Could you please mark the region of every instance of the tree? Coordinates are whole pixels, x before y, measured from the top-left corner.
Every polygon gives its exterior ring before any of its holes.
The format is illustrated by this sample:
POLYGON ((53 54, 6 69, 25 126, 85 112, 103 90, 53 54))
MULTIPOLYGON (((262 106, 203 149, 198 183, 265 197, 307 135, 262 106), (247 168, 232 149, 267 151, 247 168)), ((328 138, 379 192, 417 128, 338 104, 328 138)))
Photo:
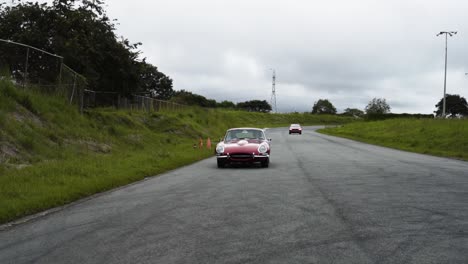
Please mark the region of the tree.
POLYGON ((236 105, 231 101, 223 100, 225 101, 223 101, 219 103, 217 103, 217 107, 222 108, 235 108, 236 105))
POLYGON ((367 115, 382 115, 390 112, 391 107, 387 104, 386 100, 382 98, 373 98, 368 104, 365 108, 365 111, 367 115))
MULTIPOLYGON (((468 116, 468 106, 467 102, 465 98, 460 96, 461 95, 453 95, 447 94, 446 97, 446 114, 450 117, 464 116, 468 116)), ((437 108, 434 112, 437 116, 442 116, 443 106, 443 98, 434 106, 437 108)))
POLYGON ((148 93, 153 97, 157 99, 164 100, 169 100, 175 93, 173 89, 172 79, 167 76, 161 72, 158 71, 157 67, 147 63, 145 59, 141 62, 139 62, 139 77, 138 84, 139 82, 138 90, 139 92, 148 93))
POLYGON ((364 116, 364 111, 361 110, 356 108, 346 108, 344 111, 343 115, 356 117, 360 117, 364 116))
POLYGON ((319 99, 314 105, 312 109, 312 113, 315 114, 336 114, 336 109, 331 102, 327 99, 319 99))
POLYGON ((184 90, 180 90, 182 91, 176 91, 171 99, 172 101, 183 104, 190 105, 197 105, 203 107, 210 107, 215 108, 216 106, 216 101, 212 99, 208 99, 205 97, 201 95, 195 94, 191 92, 184 90))
POLYGON ((258 100, 250 100, 252 101, 241 102, 237 103, 237 107, 238 109, 242 109, 247 111, 256 112, 270 112, 272 109, 271 105, 265 100, 262 101, 258 100))

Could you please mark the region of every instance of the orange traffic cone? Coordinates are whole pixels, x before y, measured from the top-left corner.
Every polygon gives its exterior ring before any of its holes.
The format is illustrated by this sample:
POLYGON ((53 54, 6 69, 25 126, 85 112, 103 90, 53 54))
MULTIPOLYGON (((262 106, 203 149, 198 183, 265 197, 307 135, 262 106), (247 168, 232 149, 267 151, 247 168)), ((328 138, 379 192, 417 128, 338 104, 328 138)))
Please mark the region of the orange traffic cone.
POLYGON ((199 147, 200 149, 203 148, 203 139, 201 138, 199 138, 199 147))
POLYGON ((211 141, 209 137, 207 140, 207 141, 206 145, 208 149, 211 149, 211 141))

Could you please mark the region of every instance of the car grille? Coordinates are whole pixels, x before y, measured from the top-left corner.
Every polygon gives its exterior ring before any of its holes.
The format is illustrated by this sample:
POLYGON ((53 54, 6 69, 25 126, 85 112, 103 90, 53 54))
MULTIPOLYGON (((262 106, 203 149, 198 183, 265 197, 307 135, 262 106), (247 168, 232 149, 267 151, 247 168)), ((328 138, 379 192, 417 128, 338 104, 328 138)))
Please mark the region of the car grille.
POLYGON ((229 156, 233 159, 243 159, 252 158, 253 156, 252 154, 244 153, 239 153, 237 154, 232 154, 229 156))

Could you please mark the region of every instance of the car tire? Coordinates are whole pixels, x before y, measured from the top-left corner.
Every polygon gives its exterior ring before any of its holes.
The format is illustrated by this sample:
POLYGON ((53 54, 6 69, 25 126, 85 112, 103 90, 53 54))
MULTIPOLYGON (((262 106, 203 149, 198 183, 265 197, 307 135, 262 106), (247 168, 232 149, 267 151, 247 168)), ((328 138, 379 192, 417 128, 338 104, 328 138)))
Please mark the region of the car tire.
POLYGON ((289 135, 291 135, 291 132, 289 132, 289 135))
POLYGON ((265 159, 267 160, 261 162, 261 167, 266 168, 268 168, 269 164, 269 159, 265 159))
POLYGON ((224 160, 222 160, 218 159, 217 162, 217 167, 220 168, 224 168, 226 163, 224 160))

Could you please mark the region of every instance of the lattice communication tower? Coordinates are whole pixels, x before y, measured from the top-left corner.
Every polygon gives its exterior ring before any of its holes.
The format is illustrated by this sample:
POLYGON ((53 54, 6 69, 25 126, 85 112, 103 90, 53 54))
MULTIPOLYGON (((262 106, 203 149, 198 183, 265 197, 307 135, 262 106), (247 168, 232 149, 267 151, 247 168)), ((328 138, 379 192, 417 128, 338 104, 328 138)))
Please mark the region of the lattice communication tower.
POLYGON ((273 70, 272 81, 272 89, 271 100, 272 112, 273 110, 276 114, 277 113, 276 96, 275 86, 276 80, 276 76, 275 71, 276 70, 272 69, 273 70))

